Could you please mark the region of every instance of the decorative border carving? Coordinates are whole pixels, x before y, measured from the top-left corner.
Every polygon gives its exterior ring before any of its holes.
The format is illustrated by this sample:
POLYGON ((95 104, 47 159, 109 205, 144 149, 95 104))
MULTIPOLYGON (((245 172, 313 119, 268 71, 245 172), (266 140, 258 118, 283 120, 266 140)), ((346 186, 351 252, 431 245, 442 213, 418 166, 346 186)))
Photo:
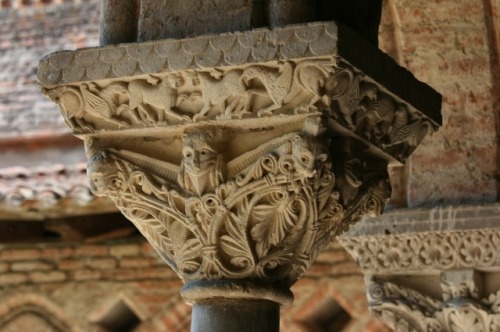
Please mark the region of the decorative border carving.
POLYGON ((488 206, 463 206, 429 209, 410 209, 390 211, 375 219, 369 217, 365 218, 347 233, 337 239, 357 262, 362 271, 369 274, 405 274, 413 271, 424 272, 431 272, 459 268, 477 268, 500 267, 500 249, 499 204, 488 206))
POLYGON ((43 90, 59 107, 68 125, 75 134, 88 135, 102 131, 162 127, 173 125, 187 125, 194 122, 208 121, 224 121, 234 119, 247 119, 271 116, 278 118, 286 115, 323 114, 334 121, 328 125, 332 131, 346 130, 371 143, 402 162, 411 154, 426 136, 437 130, 437 125, 407 103, 395 97, 348 64, 329 57, 253 64, 227 69, 191 70, 140 78, 68 85, 43 90))
POLYGON ((383 273, 398 274, 404 274, 414 271, 436 271, 457 268, 474 267, 478 268, 500 266, 500 229, 484 229, 478 230, 439 232, 438 231, 380 236, 339 237, 339 241, 353 257, 363 272, 375 274, 383 273))

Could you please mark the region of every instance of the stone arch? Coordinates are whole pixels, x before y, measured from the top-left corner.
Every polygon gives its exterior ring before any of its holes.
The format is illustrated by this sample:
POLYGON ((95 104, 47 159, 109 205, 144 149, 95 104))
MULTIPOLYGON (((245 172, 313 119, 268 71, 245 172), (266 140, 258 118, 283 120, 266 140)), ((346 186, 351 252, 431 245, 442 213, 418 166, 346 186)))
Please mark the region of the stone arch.
POLYGON ((80 330, 74 326, 61 308, 45 297, 34 293, 24 293, 11 296, 3 299, 0 309, 0 330, 5 330, 9 327, 19 323, 18 319, 28 318, 34 321, 43 322, 54 331, 58 331, 65 332, 69 331, 74 332, 79 332, 80 330))

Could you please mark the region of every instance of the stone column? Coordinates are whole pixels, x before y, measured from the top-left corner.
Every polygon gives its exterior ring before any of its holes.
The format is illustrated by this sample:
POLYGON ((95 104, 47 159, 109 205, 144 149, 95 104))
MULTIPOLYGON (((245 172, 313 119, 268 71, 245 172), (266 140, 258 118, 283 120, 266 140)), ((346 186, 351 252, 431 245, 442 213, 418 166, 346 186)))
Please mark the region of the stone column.
POLYGON ((139 4, 140 0, 102 0, 101 8, 100 29, 100 45, 102 46, 112 44, 137 42, 138 30, 139 4))
POLYGON ((368 298, 371 311, 396 331, 478 331, 491 332, 500 330, 500 286, 498 282, 500 274, 500 205, 491 206, 468 206, 432 209, 406 210, 389 213, 378 219, 375 224, 371 218, 366 218, 346 234, 340 237, 340 241, 356 260, 366 277, 368 298))
POLYGON ((53 53, 40 61, 39 76, 42 91, 56 103, 75 135, 84 140, 89 160, 88 173, 94 194, 111 197, 125 216, 129 218, 185 283, 182 293, 187 302, 194 305, 193 331, 278 331, 278 306, 291 303, 290 286, 303 275, 322 248, 366 214, 379 216, 390 194, 387 164, 404 162, 426 135, 436 130, 440 122, 440 96, 382 53, 341 25, 329 22, 215 35, 53 53), (266 321, 254 319, 259 313, 266 321))

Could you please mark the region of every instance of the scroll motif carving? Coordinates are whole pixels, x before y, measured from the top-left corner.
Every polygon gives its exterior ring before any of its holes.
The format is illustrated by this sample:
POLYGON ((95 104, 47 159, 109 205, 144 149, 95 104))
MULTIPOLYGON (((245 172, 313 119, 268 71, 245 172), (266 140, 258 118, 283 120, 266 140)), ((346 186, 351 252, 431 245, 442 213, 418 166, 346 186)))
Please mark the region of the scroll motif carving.
POLYGON ((396 331, 419 331, 423 332, 432 331, 478 331, 491 332, 500 330, 500 311, 498 305, 500 298, 500 291, 485 298, 480 298, 477 294, 459 291, 469 287, 464 284, 458 284, 452 287, 456 288, 452 295, 448 292, 450 288, 450 284, 442 283, 444 294, 442 301, 431 298, 411 289, 387 282, 383 283, 373 279, 369 283, 368 291, 369 305, 373 313, 396 331))
POLYGON ((142 232, 180 276, 185 280, 231 278, 264 278, 292 283, 304 273, 320 249, 336 235, 368 212, 379 213, 381 208, 374 202, 387 200, 389 193, 379 189, 387 184, 387 177, 357 175, 359 179, 358 193, 345 200, 339 187, 326 140, 299 133, 291 133, 268 142, 229 161, 224 160, 214 136, 206 132, 192 131, 185 134, 182 160, 179 166, 129 151, 109 149, 96 153, 89 162, 89 172, 93 189, 96 194, 110 196, 122 211, 142 232))
POLYGON ((493 229, 486 229, 482 230, 475 230, 444 232, 429 232, 381 236, 359 237, 342 237, 339 241, 353 256, 362 270, 370 273, 414 271, 425 269, 442 270, 463 267, 470 267, 479 266, 483 267, 496 266, 500 265, 500 231, 493 229), (364 255, 358 255, 361 251, 364 255))

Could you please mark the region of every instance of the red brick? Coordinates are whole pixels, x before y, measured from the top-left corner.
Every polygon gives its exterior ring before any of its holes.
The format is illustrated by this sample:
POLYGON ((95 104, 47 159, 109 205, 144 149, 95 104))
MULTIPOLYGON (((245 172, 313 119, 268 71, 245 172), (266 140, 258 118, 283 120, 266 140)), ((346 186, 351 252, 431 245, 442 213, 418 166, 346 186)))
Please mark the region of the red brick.
POLYGON ((88 267, 92 269, 105 270, 114 269, 117 265, 117 263, 115 259, 111 258, 93 258, 88 261, 87 266, 88 267))
POLYGON ((143 254, 155 257, 159 255, 158 254, 156 251, 149 243, 145 242, 141 247, 143 254))
POLYGON ((67 247, 63 248, 46 248, 42 249, 41 253, 43 257, 51 259, 59 259, 63 258, 72 257, 75 253, 75 249, 71 247, 67 247))
POLYGON ((12 261, 27 260, 31 260, 40 258, 41 254, 39 250, 35 249, 5 249, 1 252, 0 257, 1 261, 12 261))
POLYGON ((0 261, 0 273, 3 273, 8 271, 9 269, 9 264, 5 263, 1 263, 0 261))
POLYGON ((84 260, 76 259, 66 259, 61 261, 60 261, 58 265, 58 269, 61 270, 65 271, 68 270, 76 270, 84 268, 85 264, 85 262, 84 260))
POLYGON ((130 256, 136 256, 140 254, 140 245, 136 244, 124 244, 122 245, 114 245, 110 247, 110 254, 113 256, 119 257, 130 256))
POLYGON ((66 279, 66 275, 64 272, 58 271, 53 271, 51 272, 31 272, 29 276, 31 281, 35 283, 48 283, 65 281, 66 279))
POLYGON ((341 262, 347 261, 351 261, 352 260, 350 256, 346 251, 342 250, 326 250, 328 251, 321 252, 317 257, 315 261, 318 262, 327 263, 331 264, 341 262))
POLYGON ((140 269, 138 272, 138 277, 142 279, 166 279, 179 278, 175 272, 170 268, 170 267, 166 266, 162 268, 154 268, 140 269))
POLYGON ((70 280, 80 281, 84 281, 97 280, 101 279, 101 272, 92 270, 85 269, 83 270, 78 270, 70 272, 69 277, 70 280))
POLYGON ((40 261, 25 261, 23 262, 15 262, 11 264, 11 270, 15 272, 41 271, 46 271, 51 270, 54 268, 54 264, 40 261))
POLYGON ((28 279, 27 275, 23 273, 8 273, 4 274, 0 274, 0 285, 12 285, 25 283, 28 279))
POLYGON ((83 245, 75 249, 75 256, 84 257, 105 256, 108 254, 108 250, 107 246, 101 245, 83 245))
POLYGON ((153 266, 156 261, 154 258, 148 257, 130 257, 128 258, 120 258, 119 263, 120 267, 125 268, 142 268, 149 267, 153 266))
POLYGON ((119 270, 112 270, 102 271, 103 280, 104 279, 110 280, 121 281, 132 280, 137 279, 140 274, 140 271, 136 270, 128 269, 121 269, 119 270))

